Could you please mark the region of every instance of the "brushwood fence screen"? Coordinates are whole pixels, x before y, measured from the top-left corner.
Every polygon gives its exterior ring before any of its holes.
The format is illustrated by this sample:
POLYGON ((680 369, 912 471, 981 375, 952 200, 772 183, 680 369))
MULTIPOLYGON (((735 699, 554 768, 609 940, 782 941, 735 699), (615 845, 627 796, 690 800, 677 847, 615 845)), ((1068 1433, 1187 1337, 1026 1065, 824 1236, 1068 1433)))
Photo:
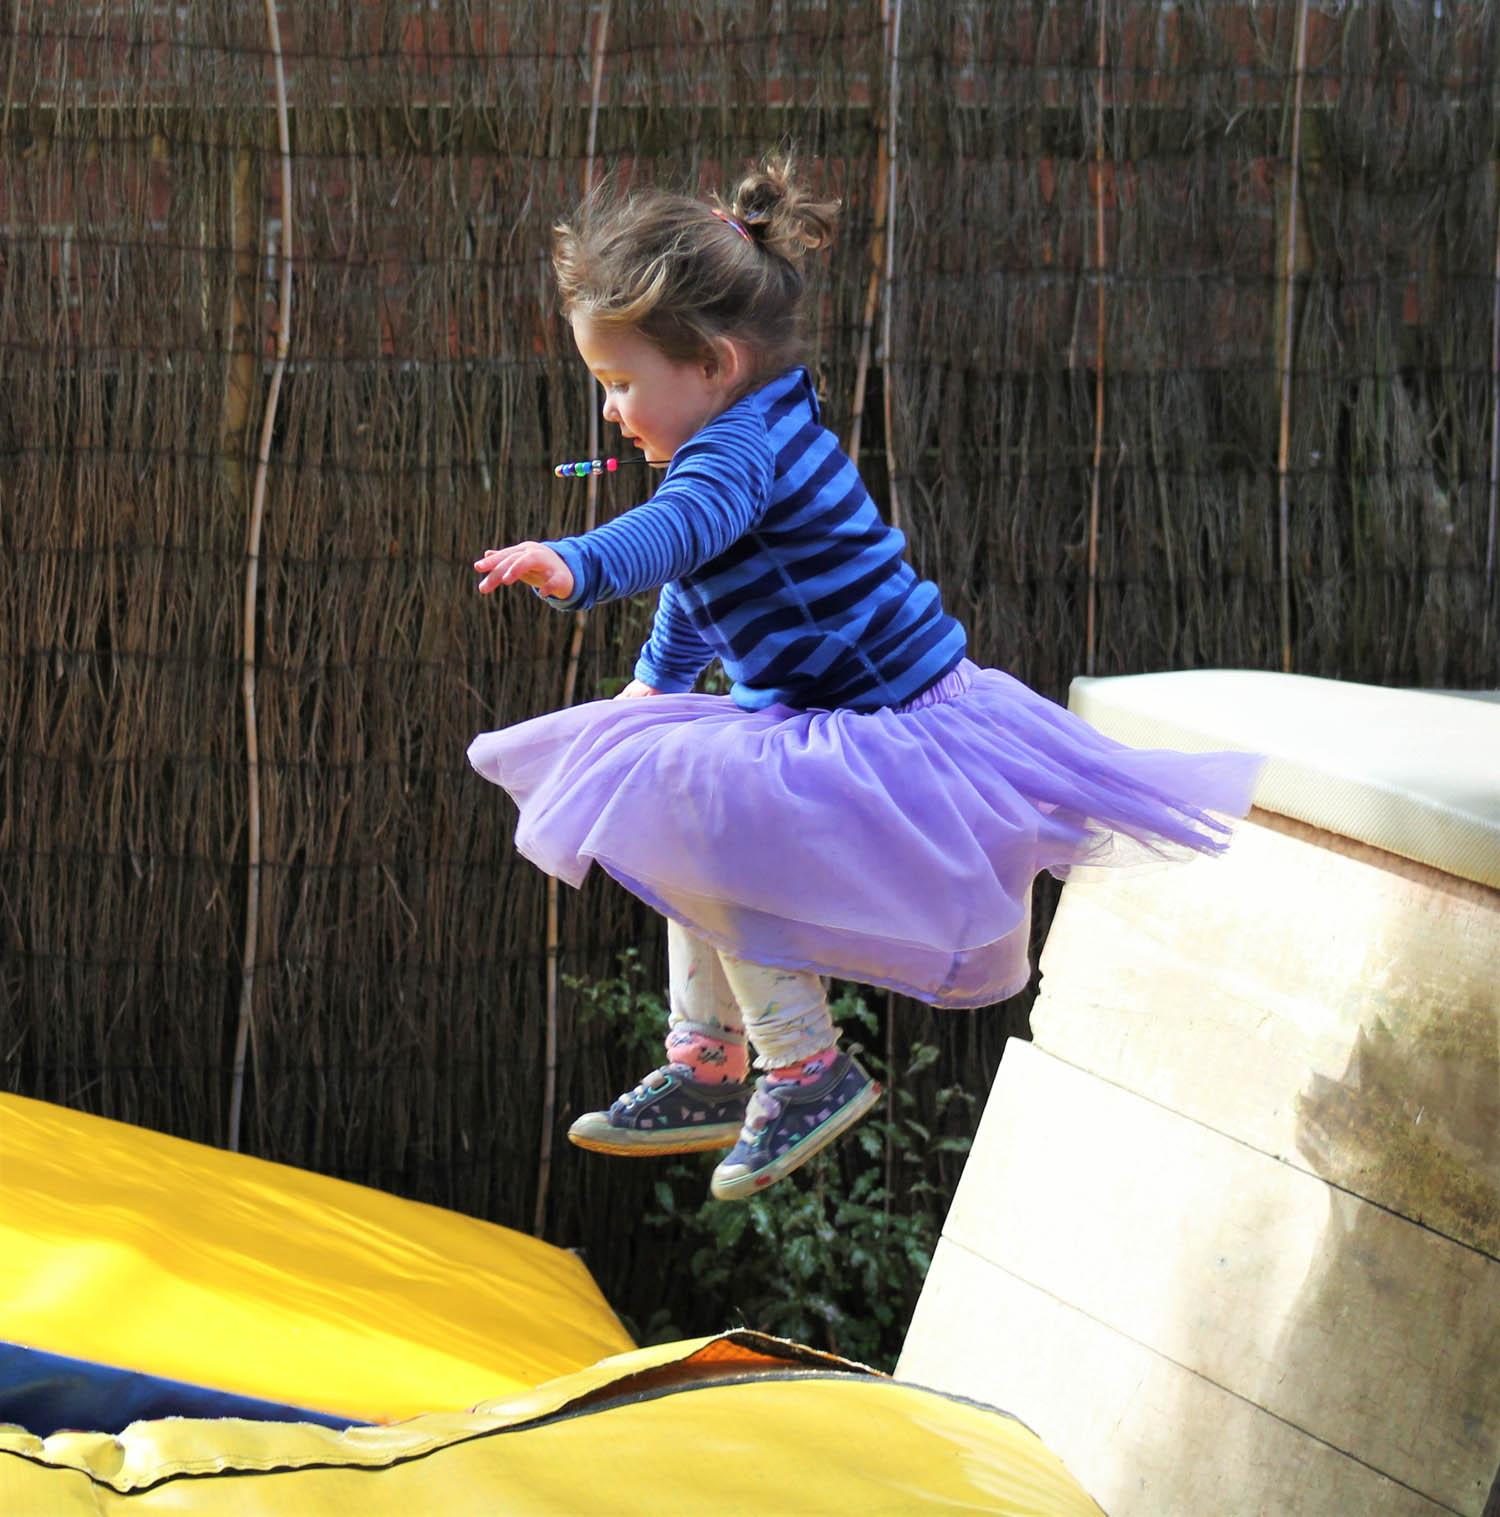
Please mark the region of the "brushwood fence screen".
MULTIPOLYGON (((615 605, 578 624, 521 596, 479 602, 467 564, 487 544, 581 529, 590 494, 548 468, 586 451, 593 398, 556 312, 545 265, 549 226, 599 173, 693 189, 722 185, 765 149, 789 143, 846 214, 820 283, 813 359, 829 417, 971 634, 974 653, 1061 698, 1071 675, 1224 664, 1458 688, 1500 682, 1495 579, 1500 333, 1494 4, 726 0, 595 3, 38 0, 8 10, 0 153, 0 1053, 5 1087, 219 1143, 227 1134, 242 1033, 244 1147, 584 1243, 615 1297, 644 1312, 661 1275, 631 1230, 651 1180, 563 1152, 541 1164, 550 912, 544 880, 511 851, 511 810, 463 761, 473 732, 611 690, 628 671, 650 607, 615 605)), ((579 1009, 566 978, 604 975, 627 944, 657 954, 656 929, 618 890, 597 885, 559 900, 552 963, 560 977, 556 1124, 641 1074, 579 1009)), ((922 1038, 942 1047, 937 1075, 982 1088, 1019 1011, 944 1018, 904 1005, 889 1032, 893 1053, 922 1038)), ((601 485, 603 515, 632 502, 624 474, 601 485)))

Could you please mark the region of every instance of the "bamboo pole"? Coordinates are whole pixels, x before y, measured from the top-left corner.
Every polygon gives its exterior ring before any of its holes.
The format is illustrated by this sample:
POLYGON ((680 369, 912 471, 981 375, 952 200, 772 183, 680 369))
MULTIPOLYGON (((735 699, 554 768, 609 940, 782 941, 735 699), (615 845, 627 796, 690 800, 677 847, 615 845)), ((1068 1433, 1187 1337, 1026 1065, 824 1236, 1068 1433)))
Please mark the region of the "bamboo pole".
POLYGON ((1280 416, 1278 454, 1278 509, 1281 643, 1283 672, 1293 672, 1291 629, 1289 469, 1291 403, 1297 245, 1297 209, 1300 186, 1300 142, 1307 35, 1307 0, 1299 0, 1296 18, 1295 76, 1285 244, 1282 267, 1283 314, 1280 361, 1280 416))
POLYGON ((1488 653, 1495 634, 1494 593, 1497 540, 1497 526, 1500 522, 1500 172, 1495 178, 1497 192, 1496 227, 1493 284, 1491 377, 1492 399, 1492 419, 1488 485, 1489 499, 1484 585, 1483 648, 1488 653))
POLYGON ((895 249, 896 193, 899 105, 899 52, 902 16, 902 0, 883 0, 883 20, 887 41, 885 242, 881 284, 882 330, 880 351, 883 377, 883 412, 890 524, 899 530, 902 516, 897 482, 893 424, 892 379, 892 316, 895 249))
POLYGON ((255 977, 259 950, 261 845, 261 784, 256 707, 256 613, 260 543, 263 525, 270 450, 288 351, 293 248, 293 216, 290 140, 285 75, 275 0, 264 0, 269 44, 274 65, 281 194, 280 280, 275 358, 261 424, 247 538, 242 621, 242 694, 246 734, 248 811, 247 826, 247 890, 240 1000, 233 1061, 227 1147, 233 1151, 239 1148, 246 1051, 252 1029, 255 977))
POLYGON ((14 17, 14 23, 11 29, 9 55, 7 61, 3 116, 0 114, 0 140, 9 140, 11 115, 15 99, 14 92, 16 63, 21 31, 21 14, 22 6, 18 0, 14 17))
MULTIPOLYGON (((869 272, 863 307, 854 387, 851 399, 850 425, 845 451, 858 468, 866 389, 872 354, 874 326, 884 283, 883 275, 887 248, 888 198, 894 185, 890 162, 890 119, 892 104, 888 97, 883 106, 886 119, 881 125, 878 138, 869 272)), ((892 0, 882 0, 883 47, 889 52, 892 0)), ((889 64, 887 74, 887 95, 889 91, 889 64)))
POLYGON ((1091 470, 1088 540, 1085 648, 1085 673, 1091 677, 1097 670, 1097 594, 1098 548, 1105 410, 1105 365, 1106 311, 1105 300, 1104 127, 1107 45, 1107 0, 1098 0, 1099 8, 1096 72, 1096 109, 1093 199, 1095 214, 1096 327, 1094 433, 1091 470))
MULTIPOLYGON (((892 378, 892 316, 899 97, 899 50, 903 0, 882 0, 882 20, 887 64, 885 142, 884 249, 881 269, 882 328, 880 350, 883 379, 883 412, 890 525, 899 530, 902 517, 897 479, 893 429, 892 378)), ((886 1138, 884 1148, 884 1210, 890 1216, 894 1187, 894 1126, 896 1118, 895 997, 888 990, 885 999, 886 1138)))
MULTIPOLYGON (((542 1126, 532 1232, 539 1236, 544 1233, 553 1159, 553 1130, 555 1126, 559 1031, 560 937, 560 889, 558 880, 549 874, 546 885, 546 1011, 542 1126)), ((598 118, 601 98, 605 48, 609 24, 610 0, 602 0, 596 22, 592 56, 591 94, 584 169, 584 198, 593 190, 598 118)), ((570 707, 575 697, 587 612, 580 611, 574 614, 561 705, 570 707)), ((588 458, 598 457, 600 449, 600 411, 593 401, 591 385, 588 424, 588 458)), ((591 475, 587 481, 585 531, 592 529, 598 516, 599 478, 591 475)))

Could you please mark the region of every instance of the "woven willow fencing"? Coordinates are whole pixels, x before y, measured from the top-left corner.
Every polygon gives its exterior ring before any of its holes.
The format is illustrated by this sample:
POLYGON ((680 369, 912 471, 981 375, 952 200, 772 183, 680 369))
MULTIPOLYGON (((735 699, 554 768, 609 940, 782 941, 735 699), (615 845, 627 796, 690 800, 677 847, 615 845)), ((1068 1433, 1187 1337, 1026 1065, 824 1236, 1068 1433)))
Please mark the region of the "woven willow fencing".
MULTIPOLYGON (((822 281, 814 360, 828 413, 971 634, 974 653, 1061 697, 1071 675, 1225 664, 1456 688, 1500 683, 1495 564, 1500 395, 1495 6, 1488 4, 998 4, 991 0, 705 0, 701 4, 198 0, 190 6, 62 0, 11 6, 0 67, 0 260, 0 1056, 7 1088, 222 1143, 404 1191, 584 1245, 614 1298, 642 1315, 661 1297, 662 1271, 631 1233, 650 1177, 563 1151, 543 1173, 549 902, 544 879, 511 852, 511 809, 463 761, 473 732, 556 707, 572 679, 582 700, 628 673, 650 606, 612 606, 578 623, 520 595, 479 602, 468 563, 487 544, 570 531, 632 503, 623 475, 598 491, 552 479, 548 464, 586 452, 594 401, 553 306, 545 263, 548 227, 601 171, 678 186, 720 186, 767 147, 790 142, 847 213, 822 281)), ((559 1018, 556 1125, 636 1077, 599 1027, 579 1024, 565 977, 605 974, 626 944, 658 952, 656 928, 614 888, 593 885, 554 903, 559 1018)), ((940 1077, 982 1089, 1019 1010, 946 1017, 898 1004, 891 1044, 937 1041, 940 1077)))

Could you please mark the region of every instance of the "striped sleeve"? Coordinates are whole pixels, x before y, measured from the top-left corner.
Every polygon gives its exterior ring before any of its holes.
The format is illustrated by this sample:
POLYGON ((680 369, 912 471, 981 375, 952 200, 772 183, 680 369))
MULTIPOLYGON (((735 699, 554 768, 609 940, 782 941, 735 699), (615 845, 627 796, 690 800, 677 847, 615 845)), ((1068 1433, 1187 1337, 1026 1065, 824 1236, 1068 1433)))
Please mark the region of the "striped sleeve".
POLYGON ((678 693, 691 690, 700 674, 715 655, 689 619, 678 597, 675 583, 670 581, 662 587, 651 635, 642 649, 634 671, 635 678, 663 693, 678 693))
POLYGON ((583 535, 547 542, 566 562, 576 581, 571 597, 548 602, 559 609, 582 610, 598 603, 655 589, 696 569, 724 551, 762 517, 769 501, 774 462, 760 417, 738 405, 711 422, 678 450, 658 490, 649 501, 583 535))

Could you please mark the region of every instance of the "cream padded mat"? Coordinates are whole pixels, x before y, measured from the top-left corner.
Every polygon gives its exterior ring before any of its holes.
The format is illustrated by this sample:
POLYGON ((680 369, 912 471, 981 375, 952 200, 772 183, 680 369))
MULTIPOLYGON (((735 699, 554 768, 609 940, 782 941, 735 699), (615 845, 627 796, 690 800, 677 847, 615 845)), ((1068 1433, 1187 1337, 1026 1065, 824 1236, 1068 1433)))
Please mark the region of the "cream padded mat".
POLYGON ((1111 738, 1136 746, 1202 751, 1224 749, 1262 752, 1269 758, 1255 795, 1256 805, 1489 886, 1500 889, 1500 704, 1486 692, 1442 693, 1376 687, 1310 677, 1248 670, 1197 670, 1073 680, 1069 707, 1111 738))

